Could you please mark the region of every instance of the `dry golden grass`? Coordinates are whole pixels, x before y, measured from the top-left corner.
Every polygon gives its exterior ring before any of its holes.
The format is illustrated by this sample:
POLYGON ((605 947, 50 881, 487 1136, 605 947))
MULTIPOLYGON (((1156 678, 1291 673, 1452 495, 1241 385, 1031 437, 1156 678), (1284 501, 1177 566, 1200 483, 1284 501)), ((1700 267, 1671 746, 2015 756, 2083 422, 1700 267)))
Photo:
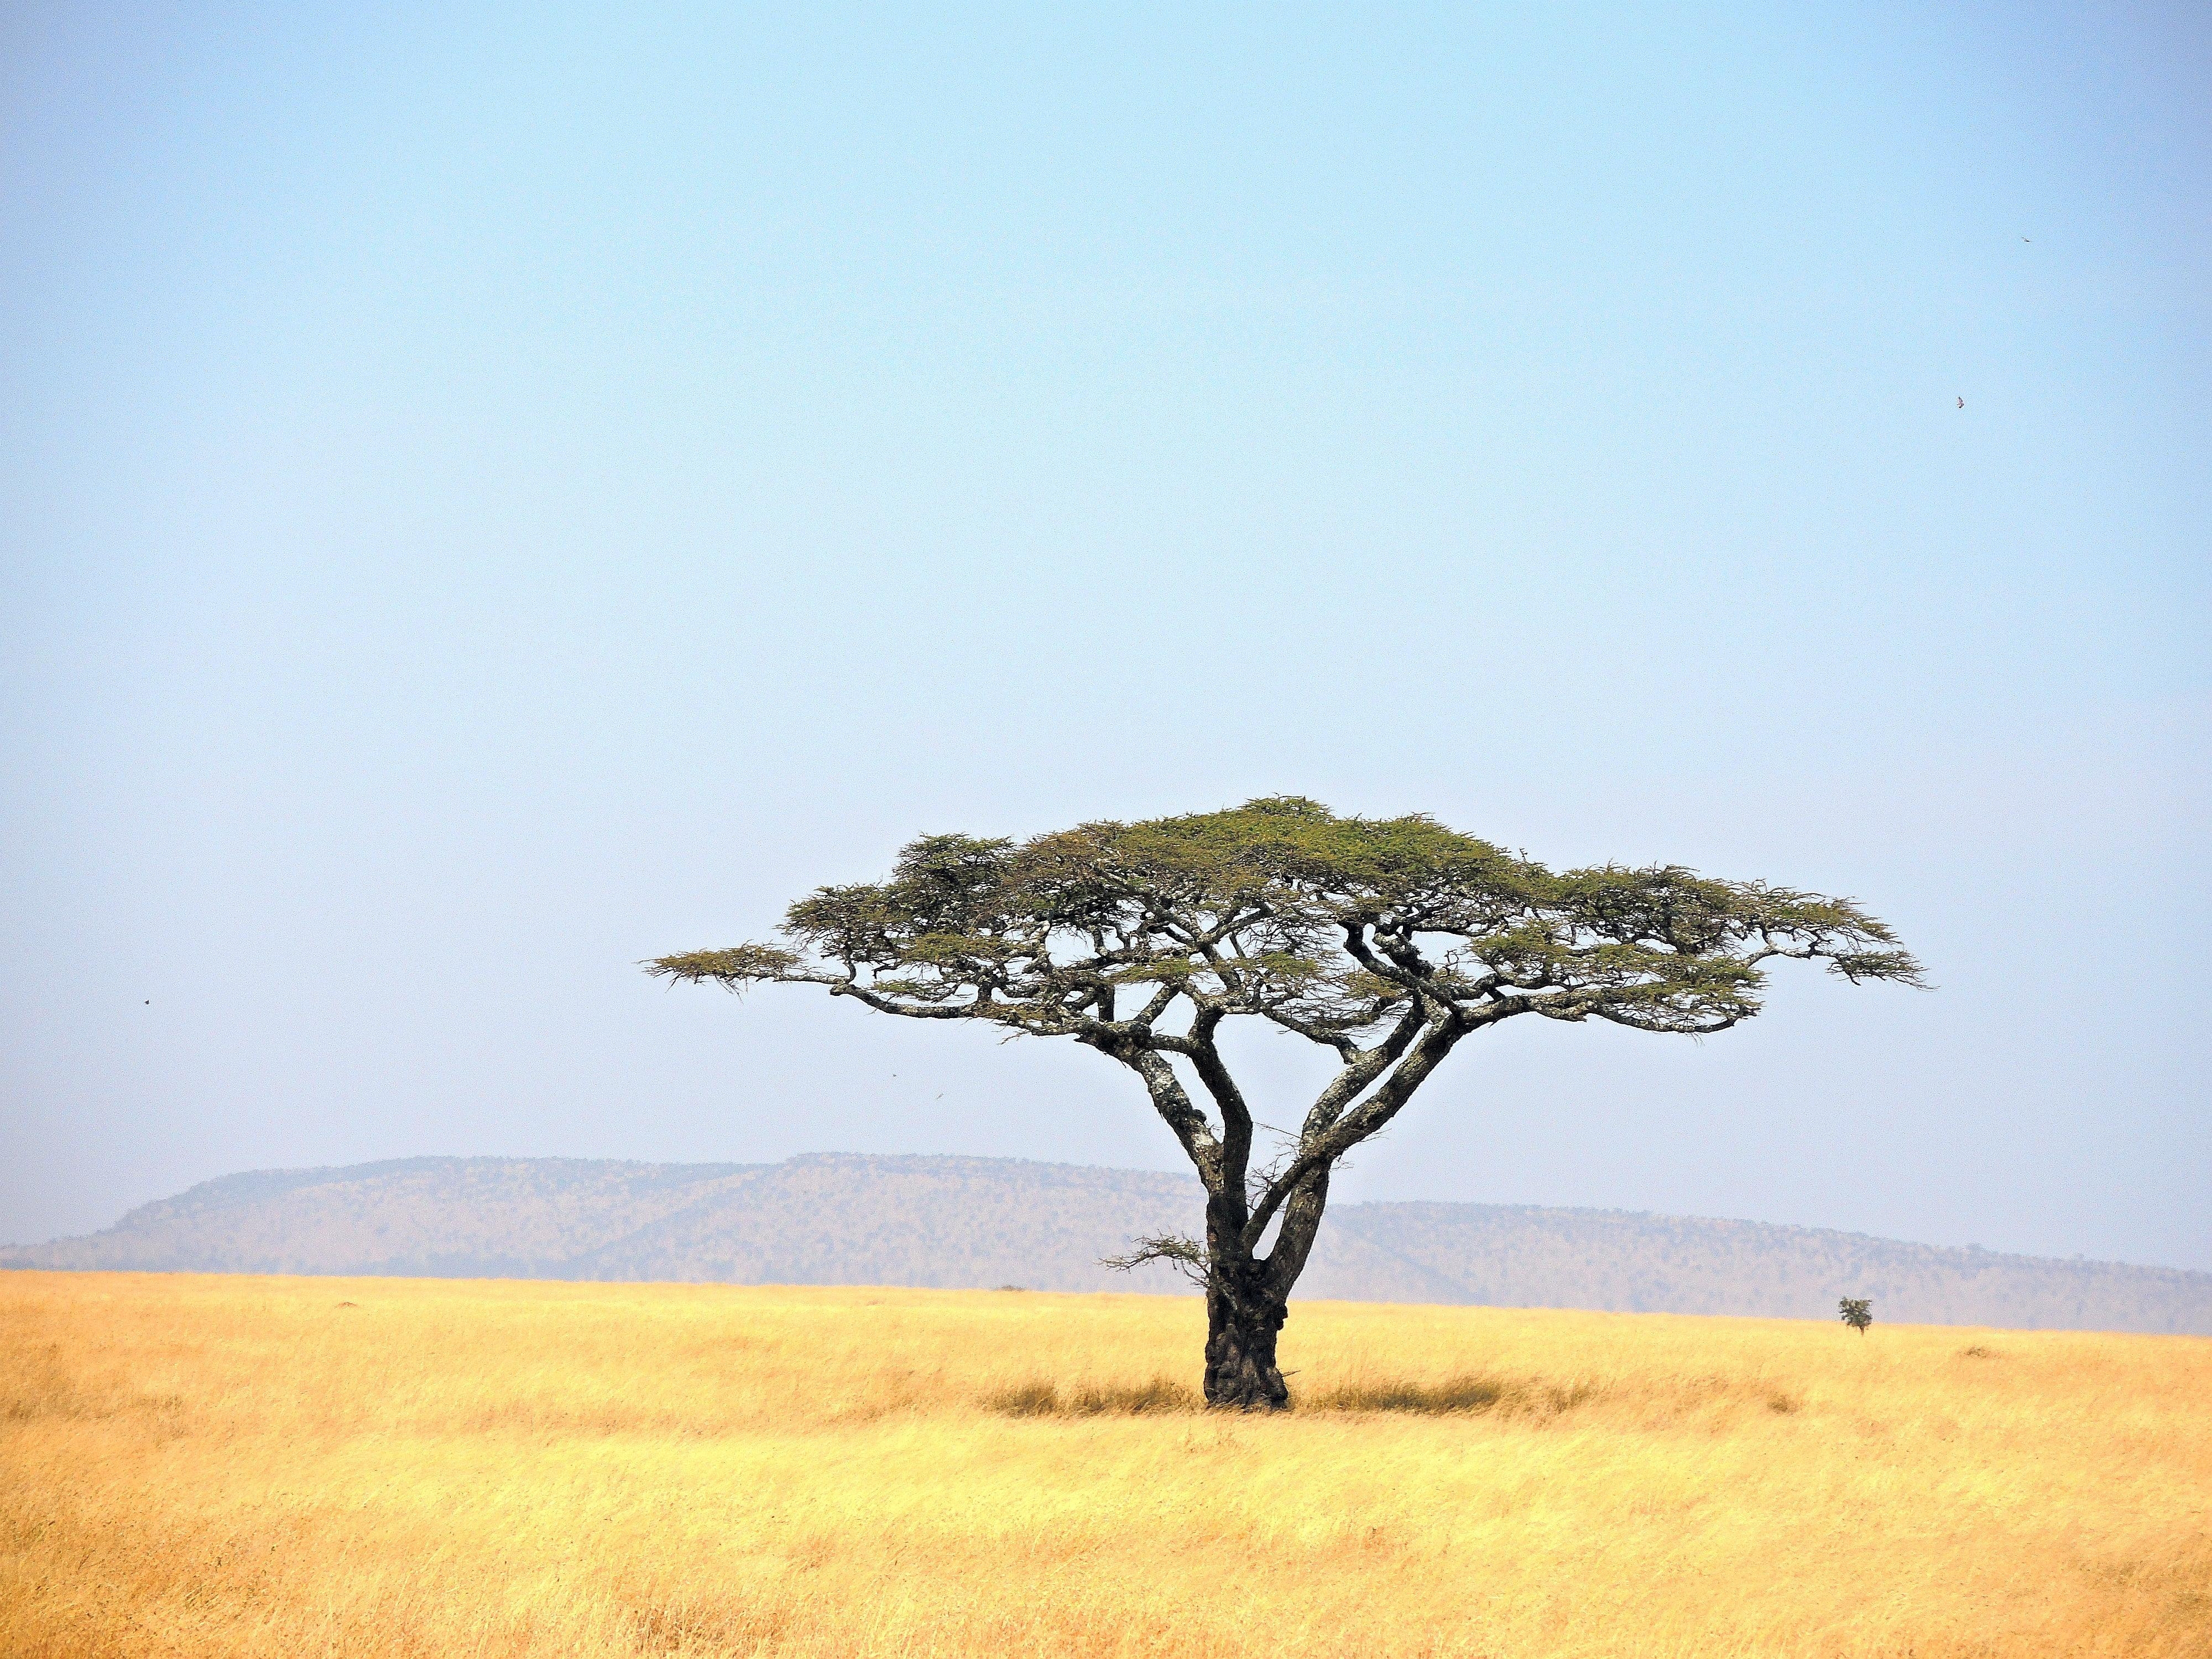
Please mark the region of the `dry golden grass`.
POLYGON ((1188 1300, 1000 1293, 33 1273, 0 1273, 0 1649, 13 1656, 142 1656, 1078 1655, 1726 1656, 2205 1655, 2212 1652, 2212 1340, 1801 1323, 1505 1310, 1302 1304, 1284 1345, 1306 1408, 1275 1420, 1212 1417, 1188 1404, 1200 1311, 1188 1300))

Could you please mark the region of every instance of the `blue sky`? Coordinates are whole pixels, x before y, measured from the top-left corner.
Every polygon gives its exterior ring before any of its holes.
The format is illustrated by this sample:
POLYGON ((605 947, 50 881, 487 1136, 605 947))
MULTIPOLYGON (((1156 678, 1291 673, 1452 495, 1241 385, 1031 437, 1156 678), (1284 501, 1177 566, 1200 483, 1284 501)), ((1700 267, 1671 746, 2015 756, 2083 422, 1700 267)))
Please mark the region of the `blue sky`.
MULTIPOLYGON (((2212 499, 2212 21, 2195 8, 758 9, 11 8, 0 27, 0 1238, 45 1238, 229 1170, 452 1152, 750 1161, 817 1150, 960 1152, 1169 1167, 1173 1143, 1097 1056, 900 1025, 788 992, 736 1001, 647 981, 639 957, 760 934, 807 887, 875 875, 921 830, 1018 834, 1296 792, 1364 813, 1420 810, 1556 864, 1659 860, 1855 895, 1899 927, 1942 988, 1929 995, 1782 975, 1764 1018, 1705 1044, 1553 1026, 1470 1044, 1340 1191, 1744 1216, 2008 1249, 2212 1267, 2206 1028, 2208 513, 2212 499)), ((1281 1091, 1305 1083, 1295 1055, 1255 1041, 1246 1062, 1281 1091)))

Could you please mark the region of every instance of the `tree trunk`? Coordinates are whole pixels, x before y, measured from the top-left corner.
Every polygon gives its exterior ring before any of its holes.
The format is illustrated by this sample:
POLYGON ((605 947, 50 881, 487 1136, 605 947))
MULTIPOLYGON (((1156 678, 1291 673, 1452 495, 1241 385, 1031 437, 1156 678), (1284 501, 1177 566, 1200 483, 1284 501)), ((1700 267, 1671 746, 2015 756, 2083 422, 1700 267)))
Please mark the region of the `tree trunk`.
POLYGON ((1290 1395, 1276 1360, 1277 1337, 1287 1316, 1285 1299, 1268 1292, 1261 1283, 1265 1271, 1248 1263, 1242 1273, 1218 1269, 1210 1274, 1206 1290, 1209 1332, 1206 1350, 1205 1399, 1209 1407, 1250 1411, 1287 1409, 1290 1395))

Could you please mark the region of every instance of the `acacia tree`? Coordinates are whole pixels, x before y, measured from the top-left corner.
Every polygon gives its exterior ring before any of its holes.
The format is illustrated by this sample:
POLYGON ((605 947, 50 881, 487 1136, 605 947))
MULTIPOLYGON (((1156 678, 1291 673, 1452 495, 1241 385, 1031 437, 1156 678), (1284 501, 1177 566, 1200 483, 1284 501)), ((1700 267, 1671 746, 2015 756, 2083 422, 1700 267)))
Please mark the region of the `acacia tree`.
POLYGON ((1127 1261, 1164 1258, 1188 1267, 1204 1285, 1208 1322, 1204 1389, 1210 1405, 1274 1409, 1289 1404, 1275 1352, 1289 1296, 1311 1252, 1338 1161, 1385 1127, 1462 1041, 1510 1018, 1600 1019, 1644 1031, 1705 1036, 1754 1016, 1770 958, 1818 959, 1847 979, 1920 982, 1918 966, 1887 926, 1847 899, 1703 878, 1676 866, 1555 872, 1417 815, 1381 821, 1338 816, 1304 798, 1267 798, 1225 811, 1128 823, 1099 822, 1022 842, 938 834, 907 846, 888 882, 823 888, 790 906, 781 930, 787 942, 688 952, 645 963, 651 974, 739 989, 761 982, 810 984, 904 1018, 984 1021, 1013 1034, 1070 1037, 1133 1073, 1196 1169, 1206 1194, 1205 1238, 1148 1238, 1127 1261), (1222 1055, 1220 1035, 1231 1019, 1263 1020, 1324 1050, 1333 1070, 1295 1132, 1255 1149, 1255 1115, 1222 1055))

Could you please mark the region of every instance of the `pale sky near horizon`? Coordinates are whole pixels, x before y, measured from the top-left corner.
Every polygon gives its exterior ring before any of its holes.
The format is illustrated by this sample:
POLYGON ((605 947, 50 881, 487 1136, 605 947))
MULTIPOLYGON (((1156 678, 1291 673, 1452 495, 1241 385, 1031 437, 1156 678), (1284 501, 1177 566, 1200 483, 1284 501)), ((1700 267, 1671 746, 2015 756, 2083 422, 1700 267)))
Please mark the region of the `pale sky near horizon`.
MULTIPOLYGON (((647 981, 640 957, 763 935, 805 888, 877 875, 921 830, 1018 834, 1296 792, 1366 814, 1419 810, 1554 864, 1663 860, 1859 896, 1927 959, 1933 994, 1782 972, 1764 1018, 1705 1043, 1521 1021, 1463 1048, 1340 1192, 1735 1217, 2212 1269, 2206 835, 2212 380, 2212 14, 2197 7, 842 9, 9 7, 0 24, 0 1240, 77 1233, 214 1175, 443 1152, 759 1162, 809 1151, 969 1152, 1168 1169, 1179 1157, 1132 1086, 1092 1054, 897 1023, 793 990, 733 999, 647 981)), ((1288 1048, 1255 1040, 1245 1057, 1279 1099, 1309 1079, 1288 1048)))

